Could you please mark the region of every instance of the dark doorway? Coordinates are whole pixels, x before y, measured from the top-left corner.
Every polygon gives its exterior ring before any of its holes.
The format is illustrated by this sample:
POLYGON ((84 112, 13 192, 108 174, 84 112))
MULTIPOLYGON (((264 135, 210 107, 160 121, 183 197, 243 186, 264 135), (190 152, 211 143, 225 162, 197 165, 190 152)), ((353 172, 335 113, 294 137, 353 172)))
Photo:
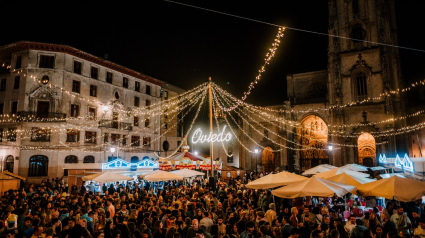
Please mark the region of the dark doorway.
POLYGON ((14 167, 14 160, 13 156, 10 155, 6 157, 5 164, 5 170, 9 172, 13 173, 14 167))
POLYGON ((373 164, 373 159, 369 157, 367 157, 363 159, 363 166, 371 167, 375 166, 373 164))
POLYGON ((37 117, 40 118, 48 118, 49 110, 49 102, 42 101, 38 101, 37 108, 37 117))

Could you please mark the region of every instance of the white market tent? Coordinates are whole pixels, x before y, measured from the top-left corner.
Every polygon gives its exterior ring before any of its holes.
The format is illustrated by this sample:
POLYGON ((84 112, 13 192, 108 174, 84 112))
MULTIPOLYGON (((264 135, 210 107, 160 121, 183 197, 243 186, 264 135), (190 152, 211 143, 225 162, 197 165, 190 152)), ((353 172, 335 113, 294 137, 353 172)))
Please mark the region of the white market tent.
POLYGON ((351 175, 344 172, 328 178, 326 178, 327 180, 336 182, 349 185, 358 186, 362 184, 364 184, 376 181, 377 180, 372 179, 354 176, 351 175))
POLYGON ((301 174, 304 175, 312 175, 317 174, 331 170, 337 168, 337 167, 327 164, 322 164, 307 170, 301 174))
POLYGON ((308 196, 331 197, 335 195, 341 197, 348 193, 356 190, 356 186, 348 185, 319 178, 315 177, 311 177, 311 178, 301 181, 290 184, 289 185, 272 191, 273 195, 284 198, 292 198, 308 196))
POLYGON ((425 194, 425 182, 414 179, 406 178, 402 178, 398 176, 392 176, 392 177, 361 185, 358 186, 357 194, 361 196, 374 196, 383 197, 389 199, 394 199, 398 201, 408 202, 416 200, 422 198, 425 194))
POLYGON ((183 176, 177 175, 169 172, 163 171, 161 171, 154 174, 151 174, 144 177, 145 180, 153 182, 163 181, 176 180, 183 180, 183 176))
POLYGON ((279 187, 285 185, 286 185, 299 181, 306 180, 307 178, 296 174, 284 171, 277 174, 270 174, 258 179, 251 182, 246 185, 247 188, 258 189, 265 189, 279 187))
POLYGON ((186 169, 177 170, 170 172, 177 175, 179 175, 185 178, 190 177, 197 176, 201 176, 205 175, 205 173, 196 171, 194 170, 187 169, 185 168, 186 169))
POLYGON ((161 172, 161 170, 156 170, 151 172, 138 176, 143 179, 145 177, 149 175, 151 175, 161 172))
POLYGON ((386 168, 381 166, 378 166, 369 168, 370 169, 373 171, 387 170, 386 169, 386 168))
POLYGON ((85 181, 92 181, 102 183, 109 183, 126 180, 133 180, 133 178, 128 176, 123 175, 118 173, 115 173, 107 171, 105 172, 103 172, 92 174, 81 178, 85 181))
POLYGON ((368 171, 368 167, 356 164, 348 164, 346 165, 345 165, 339 168, 341 168, 342 169, 354 171, 361 172, 366 172, 368 171))
POLYGON ((340 168, 337 168, 324 172, 314 175, 315 177, 327 179, 327 178, 332 177, 339 174, 344 173, 351 175, 349 176, 354 176, 361 177, 365 178, 370 176, 369 174, 363 173, 358 172, 344 169, 340 168))
POLYGON ((403 174, 399 173, 387 173, 385 174, 379 174, 379 176, 382 176, 380 177, 384 179, 389 178, 395 176, 401 177, 402 178, 406 178, 403 174))

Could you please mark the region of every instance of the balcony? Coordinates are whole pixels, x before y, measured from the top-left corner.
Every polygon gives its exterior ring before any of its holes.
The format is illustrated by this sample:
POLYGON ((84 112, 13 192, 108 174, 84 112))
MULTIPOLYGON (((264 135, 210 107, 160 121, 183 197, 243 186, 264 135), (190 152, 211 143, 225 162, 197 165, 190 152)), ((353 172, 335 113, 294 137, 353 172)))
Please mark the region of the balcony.
POLYGON ((64 122, 66 118, 66 114, 64 113, 45 112, 25 111, 21 111, 16 114, 20 117, 18 120, 24 122, 35 122, 33 121, 42 122, 64 122))
POLYGON ((132 124, 130 123, 121 122, 113 120, 100 120, 99 123, 99 127, 112 128, 116 129, 127 130, 131 131, 132 129, 132 124))

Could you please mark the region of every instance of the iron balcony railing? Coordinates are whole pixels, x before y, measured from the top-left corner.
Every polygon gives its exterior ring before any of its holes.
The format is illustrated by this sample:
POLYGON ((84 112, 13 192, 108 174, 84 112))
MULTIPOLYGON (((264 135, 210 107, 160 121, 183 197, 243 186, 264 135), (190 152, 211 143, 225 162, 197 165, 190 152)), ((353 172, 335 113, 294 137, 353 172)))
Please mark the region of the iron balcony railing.
POLYGON ((18 120, 23 122, 27 121, 32 122, 32 121, 43 122, 53 122, 55 121, 64 122, 66 118, 66 114, 64 113, 57 113, 51 112, 43 113, 32 111, 19 111, 21 112, 17 112, 17 114, 19 118, 18 120))
POLYGON ((130 123, 121 122, 112 120, 100 120, 99 123, 99 127, 113 128, 118 129, 127 130, 131 131, 132 129, 132 124, 130 123))

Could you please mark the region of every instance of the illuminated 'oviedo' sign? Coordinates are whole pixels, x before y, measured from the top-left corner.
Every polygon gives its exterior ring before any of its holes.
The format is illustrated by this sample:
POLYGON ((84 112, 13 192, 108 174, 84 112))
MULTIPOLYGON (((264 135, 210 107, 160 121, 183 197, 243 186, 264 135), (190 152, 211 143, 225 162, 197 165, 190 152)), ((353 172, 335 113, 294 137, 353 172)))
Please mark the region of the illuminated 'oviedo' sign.
POLYGON ((202 130, 199 128, 196 130, 192 136, 192 143, 197 144, 195 143, 214 142, 222 142, 226 141, 226 142, 231 140, 232 136, 230 132, 226 134, 225 133, 226 126, 224 126, 222 132, 218 134, 214 134, 210 133, 209 135, 204 135, 202 134, 202 130))

